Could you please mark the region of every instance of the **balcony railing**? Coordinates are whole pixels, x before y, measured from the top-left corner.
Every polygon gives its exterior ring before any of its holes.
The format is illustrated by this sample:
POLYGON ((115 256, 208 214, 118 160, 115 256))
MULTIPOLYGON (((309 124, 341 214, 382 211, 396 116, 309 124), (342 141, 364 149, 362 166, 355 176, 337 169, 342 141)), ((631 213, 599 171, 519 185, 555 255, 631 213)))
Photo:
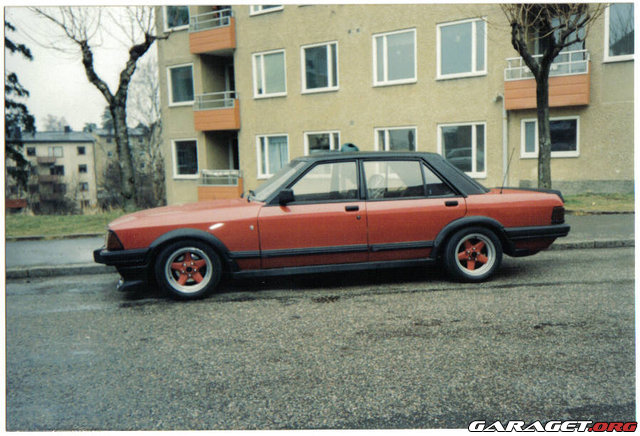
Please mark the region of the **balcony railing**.
POLYGON ((199 185, 204 186, 237 186, 242 176, 242 172, 239 170, 200 170, 200 176, 199 185))
POLYGON ((37 163, 42 165, 46 165, 55 163, 57 158, 54 156, 39 156, 41 157, 37 157, 37 163))
POLYGON ((236 91, 225 91, 224 92, 208 93, 195 96, 194 109, 197 111, 202 110, 225 109, 234 108, 237 97, 236 91))
POLYGON ((38 178, 40 183, 57 183, 59 180, 61 176, 57 175, 46 174, 42 174, 38 176, 38 178))
MULTIPOLYGON (((550 77, 584 74, 589 73, 589 66, 590 56, 588 50, 577 50, 573 51, 561 52, 556 58, 552 64, 550 70, 550 77)), ((507 58, 507 67, 504 72, 504 81, 530 79, 534 77, 530 70, 526 65, 521 57, 515 58, 507 58)), ((534 58, 541 58, 543 55, 535 55, 534 58)))
POLYGON ((191 17, 189 31, 192 32, 196 32, 221 27, 229 26, 233 15, 231 8, 224 9, 207 13, 201 14, 191 17))

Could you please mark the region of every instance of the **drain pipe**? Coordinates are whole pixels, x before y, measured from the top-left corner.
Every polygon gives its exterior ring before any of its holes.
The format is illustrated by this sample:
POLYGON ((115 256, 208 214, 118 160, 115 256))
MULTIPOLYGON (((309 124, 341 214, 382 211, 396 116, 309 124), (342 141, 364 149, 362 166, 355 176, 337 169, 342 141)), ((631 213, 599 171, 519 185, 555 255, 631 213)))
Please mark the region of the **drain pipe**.
POLYGON ((508 113, 505 107, 505 102, 503 94, 498 93, 494 98, 494 103, 500 100, 502 101, 502 159, 503 163, 502 178, 502 184, 508 186, 509 182, 507 178, 508 164, 508 113))

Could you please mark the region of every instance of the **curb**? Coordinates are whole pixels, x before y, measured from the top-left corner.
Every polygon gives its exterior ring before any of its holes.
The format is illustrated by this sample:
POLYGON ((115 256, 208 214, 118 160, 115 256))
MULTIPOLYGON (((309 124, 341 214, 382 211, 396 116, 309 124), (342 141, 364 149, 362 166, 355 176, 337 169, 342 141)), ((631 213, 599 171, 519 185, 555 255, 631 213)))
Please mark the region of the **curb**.
POLYGON ((4 240, 8 241, 16 242, 23 241, 51 240, 72 239, 88 238, 99 237, 104 237, 106 231, 101 233, 72 234, 62 235, 55 235, 49 236, 43 235, 21 236, 6 236, 4 240))
MULTIPOLYGON (((10 268, 6 270, 6 280, 17 279, 51 277, 90 274, 114 274, 118 272, 114 266, 109 266, 93 264, 78 264, 54 266, 39 266, 10 268)), ((577 249, 599 249, 629 247, 635 247, 635 239, 627 239, 625 240, 597 240, 591 241, 559 242, 555 243, 546 251, 551 251, 577 249)))

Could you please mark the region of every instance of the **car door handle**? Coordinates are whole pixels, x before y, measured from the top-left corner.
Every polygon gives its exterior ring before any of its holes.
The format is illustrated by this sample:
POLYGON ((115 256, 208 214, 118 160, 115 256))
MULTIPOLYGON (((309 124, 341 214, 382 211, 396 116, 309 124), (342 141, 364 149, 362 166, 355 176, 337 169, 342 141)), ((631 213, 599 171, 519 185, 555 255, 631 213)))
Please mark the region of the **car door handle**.
POLYGON ((357 205, 348 205, 346 206, 345 207, 345 211, 350 212, 354 211, 358 211, 359 210, 359 206, 357 205))
POLYGON ((446 201, 445 204, 446 207, 451 207, 458 206, 458 201, 454 200, 452 201, 446 201))

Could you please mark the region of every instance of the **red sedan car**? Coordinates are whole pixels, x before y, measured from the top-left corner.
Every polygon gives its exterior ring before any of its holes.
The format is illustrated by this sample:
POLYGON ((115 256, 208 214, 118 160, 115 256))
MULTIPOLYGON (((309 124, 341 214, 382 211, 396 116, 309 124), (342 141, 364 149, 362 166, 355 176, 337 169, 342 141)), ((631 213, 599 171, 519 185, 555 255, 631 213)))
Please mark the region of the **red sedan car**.
POLYGON ((564 222, 563 197, 556 191, 484 188, 436 153, 357 152, 314 155, 295 159, 245 198, 197 203, 146 210, 121 217, 109 224, 105 247, 94 251, 95 262, 116 266, 122 278, 118 289, 125 290, 155 282, 161 289, 176 297, 187 299, 202 297, 214 291, 223 274, 241 277, 415 266, 441 262, 450 276, 459 281, 477 282, 489 278, 500 265, 504 253, 511 256, 527 256, 549 247, 557 237, 566 236, 571 228, 564 222))

